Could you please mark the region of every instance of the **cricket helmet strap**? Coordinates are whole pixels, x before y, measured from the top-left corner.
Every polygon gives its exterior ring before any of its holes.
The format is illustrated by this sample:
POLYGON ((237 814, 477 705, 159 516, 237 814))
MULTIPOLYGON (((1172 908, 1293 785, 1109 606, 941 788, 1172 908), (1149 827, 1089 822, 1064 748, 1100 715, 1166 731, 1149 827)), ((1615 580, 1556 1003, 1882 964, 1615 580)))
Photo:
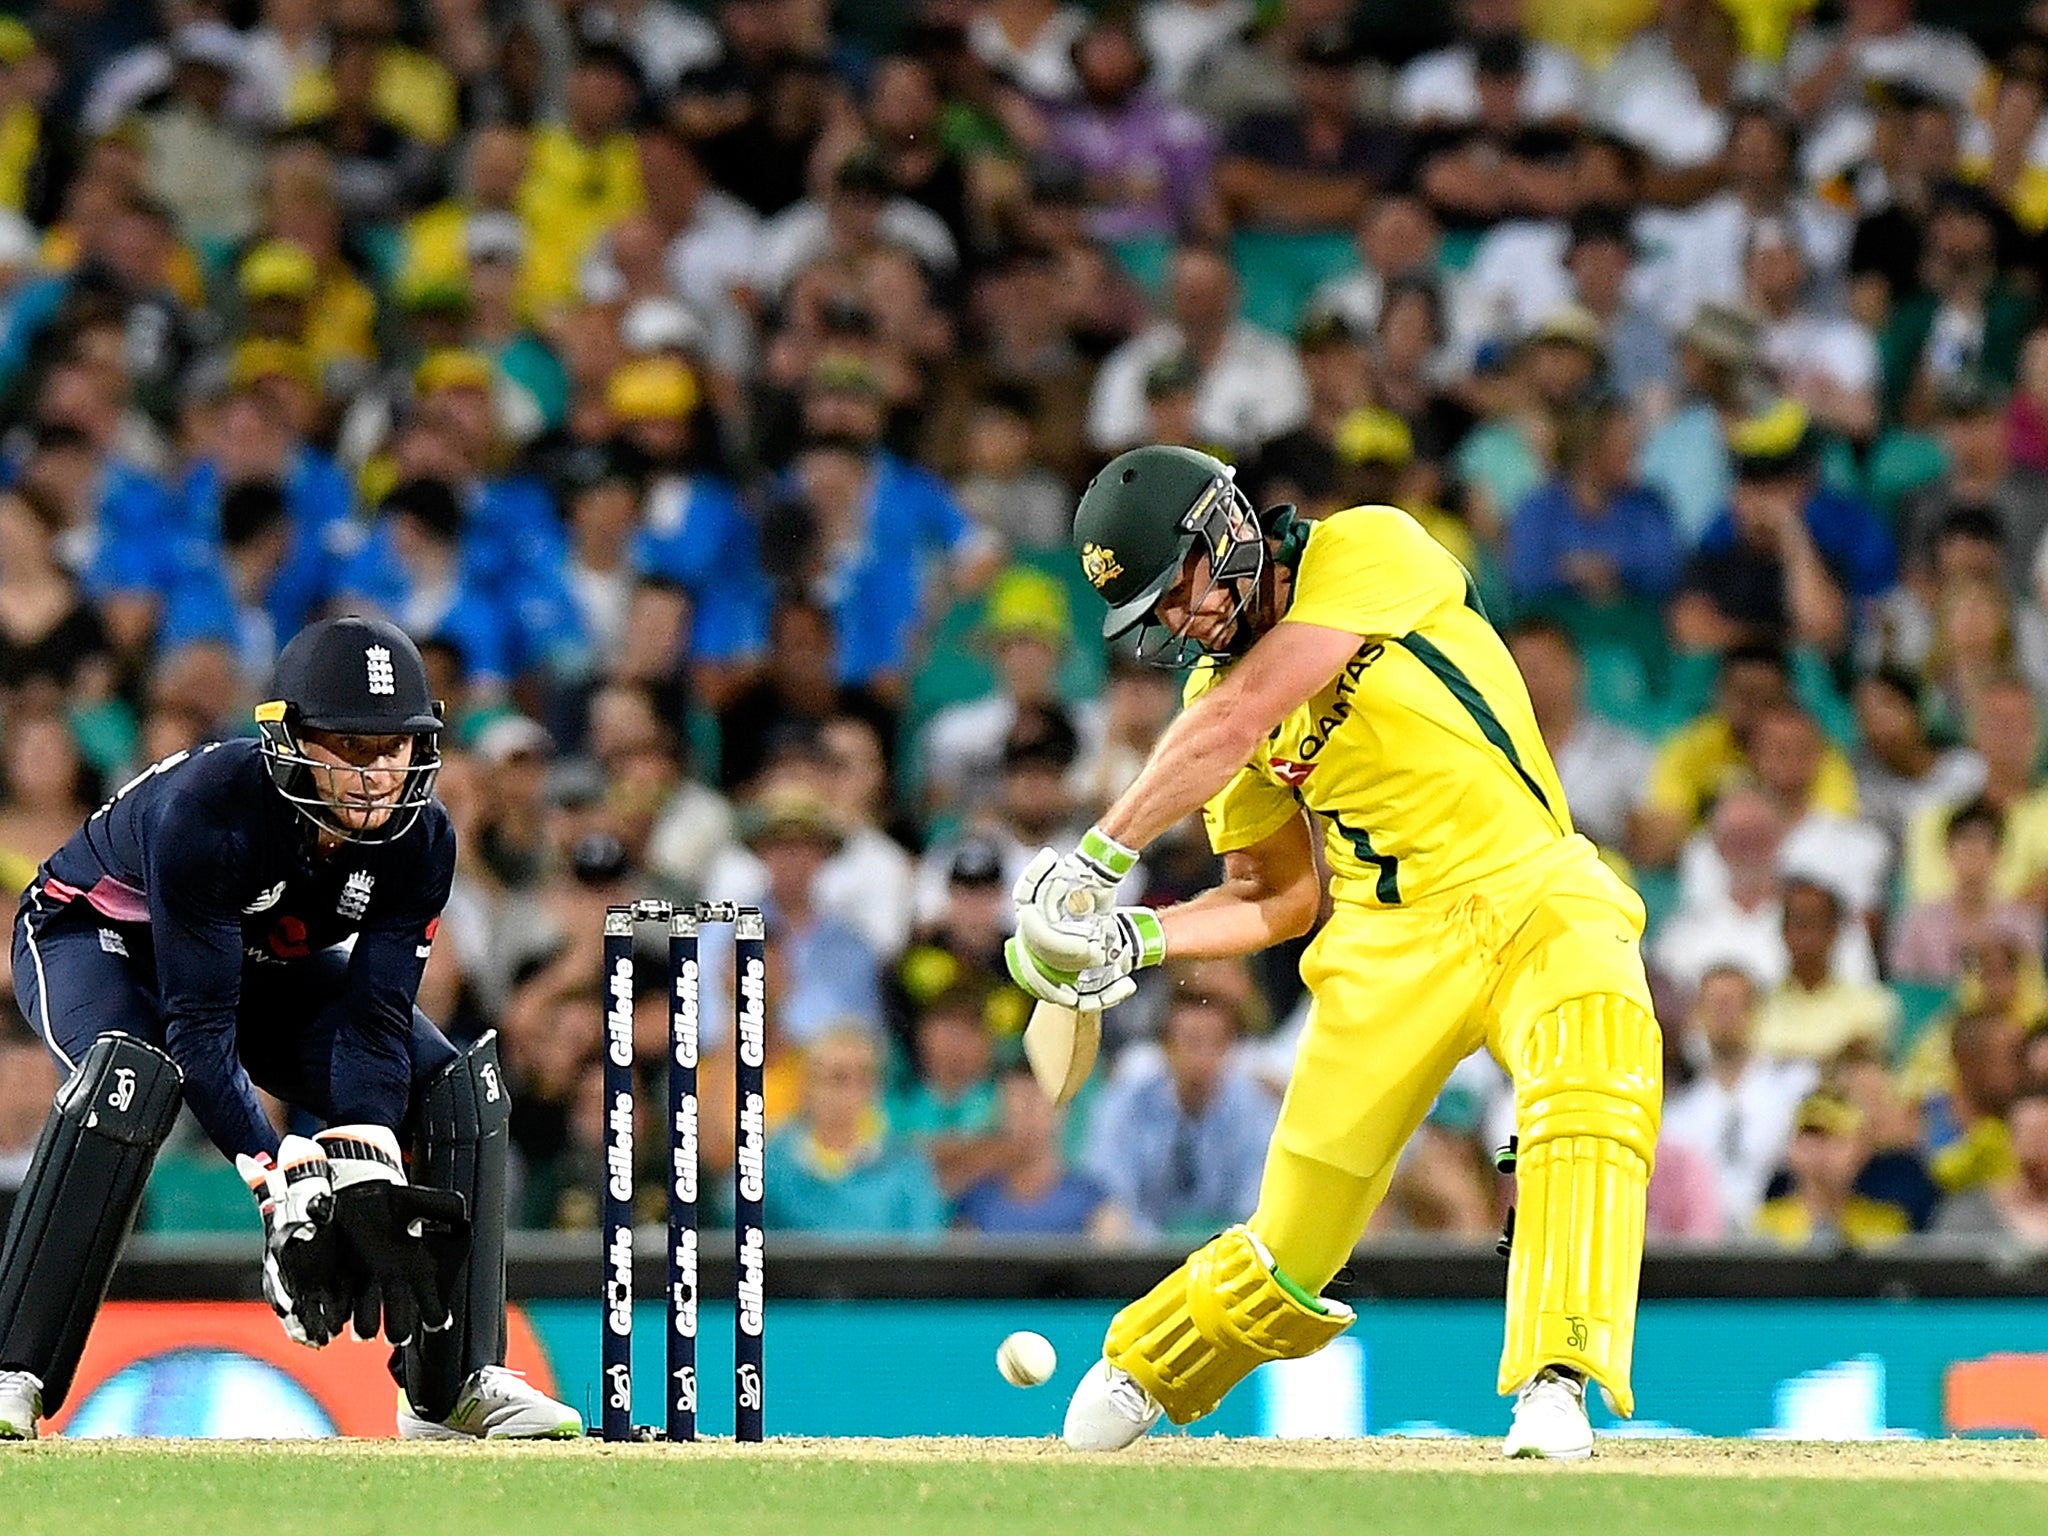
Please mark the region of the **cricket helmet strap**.
POLYGON ((439 735, 444 723, 444 707, 432 697, 425 665, 414 643, 399 626, 381 618, 351 615, 309 624, 286 645, 278 660, 272 698, 255 709, 266 764, 279 793, 319 830, 358 843, 391 842, 408 832, 431 797, 440 764, 439 735), (330 801, 318 791, 312 769, 333 766, 317 762, 304 751, 305 731, 376 737, 410 735, 414 754, 404 770, 395 809, 382 825, 369 829, 350 828, 336 821, 330 801))
POLYGON ((1210 556, 1211 582, 1245 582, 1239 593, 1239 614, 1258 590, 1269 559, 1264 534, 1252 506, 1236 485, 1234 469, 1208 454, 1175 445, 1147 445, 1120 454, 1090 481, 1077 508, 1073 536, 1085 576, 1110 606, 1102 627, 1106 639, 1115 640, 1144 629, 1138 654, 1165 665, 1186 665, 1205 653, 1192 640, 1161 630, 1153 610, 1179 577, 1198 540, 1210 556))

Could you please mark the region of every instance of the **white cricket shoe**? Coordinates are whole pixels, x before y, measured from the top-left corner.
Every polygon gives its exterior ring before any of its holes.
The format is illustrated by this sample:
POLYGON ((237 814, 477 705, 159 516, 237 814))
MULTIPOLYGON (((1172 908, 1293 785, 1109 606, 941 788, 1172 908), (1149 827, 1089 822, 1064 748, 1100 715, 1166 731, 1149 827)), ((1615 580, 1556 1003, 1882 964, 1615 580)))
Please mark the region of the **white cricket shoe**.
POLYGON ((563 1439, 580 1437, 585 1427, 577 1411, 552 1399, 525 1381, 521 1373, 499 1366, 485 1366, 472 1375, 463 1386, 454 1409, 445 1420, 433 1421, 414 1414, 408 1402, 401 1406, 396 1420, 401 1439, 440 1440, 479 1439, 563 1439))
POLYGON ((1099 1358, 1079 1382, 1067 1408, 1062 1437, 1071 1449, 1089 1452, 1119 1451, 1143 1437, 1161 1418, 1163 1409, 1133 1377, 1099 1358))
POLYGON ((1568 1371, 1546 1366, 1517 1393, 1512 1424, 1502 1447, 1505 1457, 1574 1461, 1591 1457, 1595 1441, 1585 1407, 1585 1381, 1568 1371))
POLYGON ((31 1440, 37 1438, 39 1420, 42 1410, 42 1381, 32 1373, 15 1370, 0 1370, 0 1440, 31 1440))

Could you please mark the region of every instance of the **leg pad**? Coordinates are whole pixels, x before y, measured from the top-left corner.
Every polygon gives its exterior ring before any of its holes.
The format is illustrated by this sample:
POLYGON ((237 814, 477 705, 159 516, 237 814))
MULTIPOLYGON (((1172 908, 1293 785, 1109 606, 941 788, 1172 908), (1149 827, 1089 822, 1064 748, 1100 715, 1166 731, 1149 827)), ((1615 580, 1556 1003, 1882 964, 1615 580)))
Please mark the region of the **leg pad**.
POLYGON ((1109 1363, 1129 1373, 1160 1403, 1173 1423, 1185 1424, 1212 1411, 1235 1384, 1266 1360, 1304 1357, 1315 1352, 1351 1325, 1355 1313, 1341 1302, 1324 1300, 1320 1308, 1303 1301, 1277 1278, 1270 1258, 1248 1228, 1238 1225, 1212 1240, 1144 1297, 1130 1304, 1113 1320, 1104 1347, 1109 1363))
POLYGON ((31 1371, 42 1379, 45 1412, 61 1408, 126 1235, 140 1205, 156 1154, 173 1127, 182 1102, 182 1073, 164 1052, 131 1036, 110 1033, 96 1040, 57 1095, 42 1132, 0 1252, 0 1367, 31 1371))
POLYGON ((509 1122, 511 1103, 494 1031, 486 1034, 426 1084, 418 1107, 413 1173, 415 1183, 462 1193, 471 1217, 472 1241, 452 1292, 452 1326, 438 1333, 420 1333, 398 1353, 399 1374, 415 1413, 438 1422, 454 1409, 463 1382, 479 1367, 504 1363, 506 1344, 505 1236, 509 1177, 509 1122))
POLYGON ((1576 999, 1541 1017, 1508 1041, 1507 1063, 1516 1085, 1518 1202, 1508 1281, 1505 1337, 1498 1390, 1512 1393, 1546 1365, 1572 1366, 1600 1381, 1622 1414, 1633 1412, 1630 1378, 1648 1185, 1661 1116, 1662 1039, 1654 1018, 1633 999, 1611 994, 1576 999))

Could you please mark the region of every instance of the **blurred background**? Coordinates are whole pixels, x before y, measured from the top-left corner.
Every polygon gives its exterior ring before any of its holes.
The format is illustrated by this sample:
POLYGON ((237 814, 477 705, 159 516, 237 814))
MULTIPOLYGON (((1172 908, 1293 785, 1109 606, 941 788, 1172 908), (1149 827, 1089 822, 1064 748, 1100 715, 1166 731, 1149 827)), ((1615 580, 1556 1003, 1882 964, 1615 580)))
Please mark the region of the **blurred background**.
MULTIPOLYGON (((54 0, 0 10, 0 877, 14 891, 106 792, 161 755, 249 729, 279 643, 314 615, 377 610, 413 632, 452 711, 441 787, 463 858, 420 1002, 455 1037, 500 1030, 515 1093, 515 1226, 588 1235, 597 1215, 601 910, 632 895, 758 902, 769 915, 769 1224, 823 1240, 1165 1254, 1247 1214, 1303 1012, 1294 951, 1148 973, 1080 1101, 1053 1113, 1019 1072, 1025 1002, 1000 965, 1010 878, 1036 847, 1071 840, 1131 778, 1178 703, 1175 679, 1108 653, 1065 534, 1092 469, 1138 441, 1186 442, 1226 458, 1259 506, 1398 502, 1465 561, 1523 670, 1579 823, 1644 895, 1670 1087, 1649 1232, 1692 1252, 1988 1255, 2010 1288, 2048 1238, 2048 608, 2048 5, 1855 0, 1151 0, 1125 7, 1000 0, 54 0)), ((1511 1128, 1504 1078, 1482 1057, 1462 1067, 1409 1151, 1367 1243, 1487 1255, 1511 1193, 1489 1157, 1511 1128)), ((240 1181, 188 1128, 151 1185, 144 1234, 254 1233, 240 1181)), ((0 1205, 22 1174, 56 1078, 8 996, 0 1026, 0 1205)), ((641 963, 642 1209, 661 1213, 662 960, 641 963)), ((730 1198, 729 1001, 708 1008, 703 1187, 730 1198)), ((1218 874, 1195 823, 1149 849, 1132 894, 1167 903, 1218 874)), ((715 938, 706 996, 731 989, 715 938)))

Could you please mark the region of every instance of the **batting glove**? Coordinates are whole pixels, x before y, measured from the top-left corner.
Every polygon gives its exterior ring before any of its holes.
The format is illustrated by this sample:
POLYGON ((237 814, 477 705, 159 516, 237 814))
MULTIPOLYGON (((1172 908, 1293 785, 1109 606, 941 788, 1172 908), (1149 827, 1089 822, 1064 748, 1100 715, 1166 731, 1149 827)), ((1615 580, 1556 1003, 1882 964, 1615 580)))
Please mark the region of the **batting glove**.
POLYGON ((1138 854, 1096 828, 1089 829, 1075 850, 1062 856, 1049 848, 1040 850, 1022 872, 1012 891, 1018 931, 1039 958, 1055 968, 1077 972, 1109 962, 1111 941, 1106 930, 1117 887, 1135 865, 1138 854))
POLYGON ((1166 949, 1162 923, 1156 911, 1143 907, 1126 907, 1110 912, 1103 921, 1105 961, 1072 972, 1047 961, 1021 931, 1005 942, 1005 960, 1013 980, 1025 991, 1044 1001, 1083 1011, 1102 1011, 1123 1002, 1137 989, 1132 972, 1162 962, 1166 949))

